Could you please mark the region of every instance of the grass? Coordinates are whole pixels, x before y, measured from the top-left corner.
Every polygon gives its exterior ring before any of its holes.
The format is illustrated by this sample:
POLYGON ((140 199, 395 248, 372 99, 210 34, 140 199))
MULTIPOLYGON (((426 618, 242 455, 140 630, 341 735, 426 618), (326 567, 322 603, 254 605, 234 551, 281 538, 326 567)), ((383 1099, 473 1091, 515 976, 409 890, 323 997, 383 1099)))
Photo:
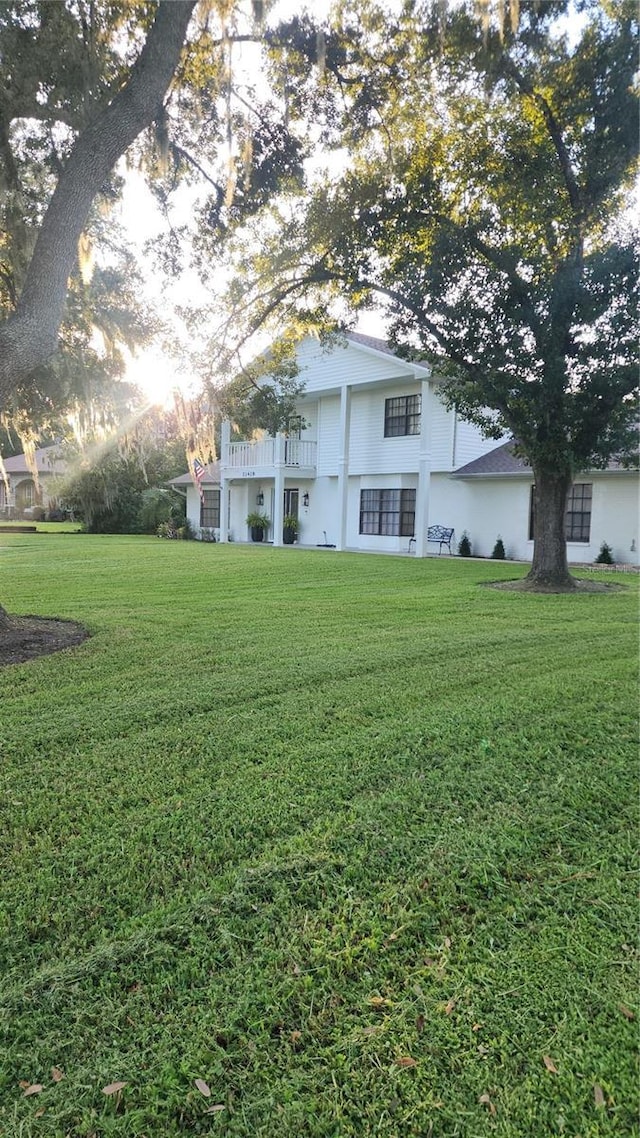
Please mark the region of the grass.
POLYGON ((171 1138, 182 1134, 280 1138, 599 1136, 637 1133, 637 912, 632 878, 637 832, 636 585, 613 595, 533 596, 482 589, 479 582, 521 574, 522 567, 434 558, 424 561, 253 546, 240 548, 129 538, 1 535, 2 600, 9 611, 80 619, 94 634, 81 648, 0 671, 2 717, 0 927, 0 1134, 9 1138, 171 1138))

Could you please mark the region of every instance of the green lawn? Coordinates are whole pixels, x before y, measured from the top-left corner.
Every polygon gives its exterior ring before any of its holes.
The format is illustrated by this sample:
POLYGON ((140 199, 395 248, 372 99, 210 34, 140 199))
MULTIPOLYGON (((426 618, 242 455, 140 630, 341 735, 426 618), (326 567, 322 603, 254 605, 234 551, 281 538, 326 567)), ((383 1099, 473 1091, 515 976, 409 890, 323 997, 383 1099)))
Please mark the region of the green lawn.
POLYGON ((614 595, 530 596, 480 588, 480 582, 523 574, 522 566, 443 559, 414 560, 287 549, 204 545, 139 538, 0 534, 1 600, 10 611, 73 618, 88 625, 94 636, 77 649, 0 671, 2 725, 0 923, 0 1135, 159 1138, 203 1134, 274 1138, 387 1136, 577 1138, 636 1133, 637 946, 634 857, 637 840, 637 581, 614 595))

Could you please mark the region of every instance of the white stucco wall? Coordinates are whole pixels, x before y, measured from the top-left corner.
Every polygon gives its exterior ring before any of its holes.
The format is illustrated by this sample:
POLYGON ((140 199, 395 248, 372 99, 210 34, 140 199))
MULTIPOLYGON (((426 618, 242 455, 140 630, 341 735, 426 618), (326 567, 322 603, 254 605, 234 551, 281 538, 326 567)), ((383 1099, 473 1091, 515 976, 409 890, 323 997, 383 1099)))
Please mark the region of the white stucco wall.
POLYGON ((430 524, 441 524, 455 529, 455 549, 466 529, 472 544, 472 552, 479 556, 490 556, 498 536, 502 537, 508 557, 526 561, 530 555, 527 542, 530 477, 497 480, 485 479, 468 480, 456 479, 444 474, 434 474, 431 481, 430 524))
MULTIPOLYGON (((589 545, 589 556, 584 560, 590 560, 596 557, 603 541, 612 547, 614 560, 621 563, 640 564, 639 546, 640 542, 640 486, 637 473, 604 472, 591 475, 581 475, 576 481, 593 481, 593 497, 591 527, 591 541, 589 545)), ((572 549, 569 545, 569 557, 573 560, 572 549)))
MULTIPOLYGON (((430 524, 453 525, 456 531, 456 546, 465 528, 471 540, 473 553, 482 556, 490 556, 498 536, 502 537, 507 557, 530 562, 534 543, 528 537, 531 476, 518 476, 466 479, 458 479, 436 474, 431 478, 430 524)), ((593 487, 590 539, 588 543, 567 543, 569 562, 593 562, 598 554, 603 541, 611 546, 616 562, 639 564, 639 496, 637 475, 630 473, 600 472, 579 475, 575 482, 591 482, 593 487)))
POLYGON ((326 543, 337 545, 339 534, 338 477, 320 477, 313 481, 300 484, 300 503, 299 510, 300 532, 298 538, 298 545, 313 547, 326 543), (306 488, 309 494, 309 508, 302 506, 302 494, 306 488))
MULTIPOLYGON (((455 551, 464 530, 469 534, 474 555, 489 557, 498 537, 502 537, 508 559, 531 561, 533 545, 528 536, 531 477, 526 475, 495 478, 459 479, 438 471, 431 476, 428 522, 455 528, 455 551)), ((593 488, 590 543, 568 543, 569 562, 594 562, 603 541, 610 545, 616 562, 640 565, 640 498, 638 477, 635 473, 599 472, 579 476, 576 481, 592 482, 593 488)), ((323 543, 337 544, 339 537, 339 501, 337 476, 321 476, 315 479, 286 479, 285 487, 299 489, 300 546, 314 547, 323 543), (309 495, 309 506, 304 508, 302 501, 305 490, 309 495)), ((349 479, 347 501, 347 548, 375 552, 408 552, 408 538, 359 534, 360 491, 371 488, 417 488, 417 472, 405 472, 352 475, 349 479)), ((230 534, 232 541, 245 542, 251 539, 244 519, 251 510, 260 509, 273 519, 273 486, 256 481, 236 482, 231 488, 230 534), (260 486, 264 495, 264 507, 257 507, 255 499, 260 486)), ((187 489, 187 515, 195 527, 199 526, 200 500, 196 488, 190 485, 187 489)), ((436 552, 436 548, 429 545, 428 552, 436 552)), ((274 540, 271 530, 267 540, 274 540)))
POLYGON ((200 500, 199 495, 194 486, 190 485, 186 487, 186 514, 189 521, 195 530, 199 528, 200 514, 200 500))

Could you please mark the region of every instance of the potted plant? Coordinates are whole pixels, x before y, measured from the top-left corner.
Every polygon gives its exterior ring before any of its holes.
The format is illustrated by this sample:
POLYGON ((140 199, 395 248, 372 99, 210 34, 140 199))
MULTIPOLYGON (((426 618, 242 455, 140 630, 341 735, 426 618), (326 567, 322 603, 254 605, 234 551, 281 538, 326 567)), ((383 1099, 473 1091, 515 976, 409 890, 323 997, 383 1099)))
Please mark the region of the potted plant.
POLYGON ((251 512, 246 519, 246 523, 251 532, 251 538, 253 542, 262 542, 265 534, 268 530, 270 523, 270 519, 265 515, 258 512, 251 512))
POLYGON ((283 521, 283 540, 284 544, 293 544, 294 541, 299 532, 300 527, 298 519, 295 515, 289 514, 284 516, 283 521))

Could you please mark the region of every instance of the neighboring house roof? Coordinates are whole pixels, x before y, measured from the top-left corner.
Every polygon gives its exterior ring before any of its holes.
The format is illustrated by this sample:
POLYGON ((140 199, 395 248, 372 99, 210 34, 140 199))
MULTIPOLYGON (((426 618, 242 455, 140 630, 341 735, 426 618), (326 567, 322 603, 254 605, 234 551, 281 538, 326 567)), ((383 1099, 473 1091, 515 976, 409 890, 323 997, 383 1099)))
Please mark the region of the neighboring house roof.
MULTIPOLYGON (((460 477, 518 475, 532 475, 532 470, 529 464, 523 459, 516 457, 513 452, 514 440, 509 440, 478 458, 470 462, 453 472, 453 477, 460 477)), ((605 469, 611 471, 620 471, 624 472, 629 470, 616 460, 611 460, 605 469)))
MULTIPOLYGON (((220 465, 218 461, 206 465, 206 474, 203 479, 203 484, 220 484, 220 465)), ((188 486, 194 484, 194 479, 191 473, 188 472, 184 474, 168 481, 168 485, 179 487, 182 486, 188 486)))
MULTIPOLYGON (((67 468, 67 463, 62 456, 60 445, 53 445, 48 447, 36 449, 35 454, 35 463, 38 474, 63 474, 67 468)), ((33 470, 28 464, 25 454, 21 454, 4 459, 4 466, 7 474, 24 474, 33 476, 33 470)))

